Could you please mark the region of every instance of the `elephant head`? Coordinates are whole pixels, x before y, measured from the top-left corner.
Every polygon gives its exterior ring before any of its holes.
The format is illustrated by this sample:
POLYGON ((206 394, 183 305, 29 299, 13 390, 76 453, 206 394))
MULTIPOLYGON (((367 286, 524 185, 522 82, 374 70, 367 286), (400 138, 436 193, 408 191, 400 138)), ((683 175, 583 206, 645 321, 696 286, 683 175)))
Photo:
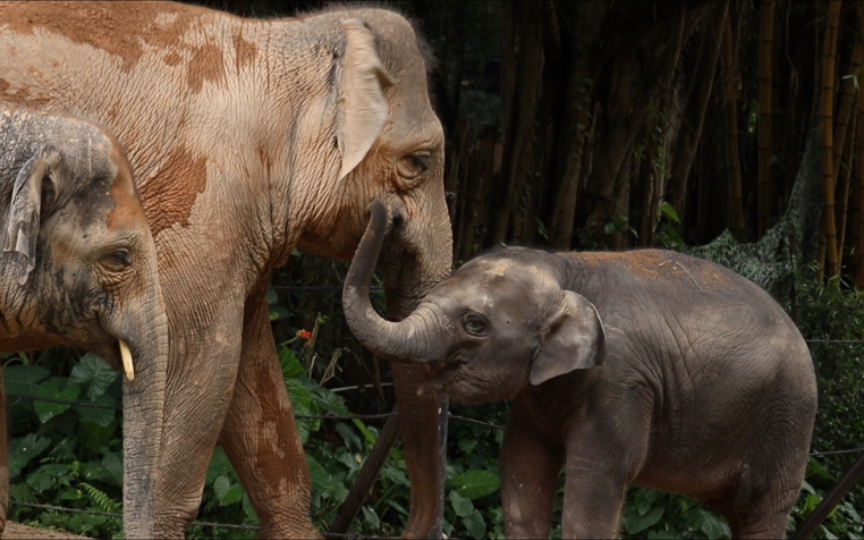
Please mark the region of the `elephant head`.
POLYGON ((152 537, 152 495, 161 436, 168 345, 167 320, 158 278, 155 246, 124 151, 112 135, 92 123, 67 117, 50 116, 23 109, 0 107, 0 247, 0 353, 63 344, 82 348, 102 356, 113 368, 124 370, 124 510, 127 537, 152 537))
POLYGON ((605 356, 605 335, 602 323, 594 305, 579 294, 561 288, 560 269, 540 251, 524 257, 528 250, 513 248, 479 257, 465 264, 449 278, 432 288, 408 317, 398 322, 385 321, 373 310, 368 295, 369 282, 387 227, 387 214, 382 204, 376 202, 371 205, 371 219, 345 282, 343 301, 347 322, 359 340, 376 354, 394 361, 408 360, 431 364, 433 377, 423 388, 443 391, 462 402, 477 404, 509 398, 530 384, 537 385, 560 375, 601 364, 605 356))

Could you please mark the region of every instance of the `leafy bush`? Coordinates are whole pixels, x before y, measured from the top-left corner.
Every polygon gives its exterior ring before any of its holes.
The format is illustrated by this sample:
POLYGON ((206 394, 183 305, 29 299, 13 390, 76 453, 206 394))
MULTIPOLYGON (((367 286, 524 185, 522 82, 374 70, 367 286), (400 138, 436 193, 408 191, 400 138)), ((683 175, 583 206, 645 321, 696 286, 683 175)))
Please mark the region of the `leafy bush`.
MULTIPOLYGON (((50 349, 38 355, 5 355, 4 373, 9 411, 11 500, 22 504, 38 503, 112 514, 120 513, 122 469, 119 377, 98 358, 88 354, 77 360, 64 350, 50 349), (34 396, 61 401, 83 401, 81 405, 34 401, 16 396, 34 396)), ((338 305, 329 319, 310 309, 315 298, 271 292, 271 318, 289 338, 278 343, 277 349, 312 480, 312 520, 324 532, 336 516, 367 455, 377 440, 383 420, 344 419, 352 413, 390 411, 392 395, 370 407, 369 392, 343 392, 333 385, 343 383, 339 370, 344 362, 315 362, 316 354, 332 359, 342 353, 355 361, 360 354, 340 337, 345 330, 336 293, 331 296, 338 305)), ((443 530, 449 537, 504 538, 498 475, 498 456, 503 430, 495 428, 507 422, 507 402, 475 407, 453 404, 448 439, 447 489, 443 530), (481 420, 484 424, 466 421, 459 417, 481 420)), ((864 446, 864 429, 862 344, 811 344, 821 397, 812 447, 821 452, 864 446)), ((688 497, 631 487, 622 516, 621 533, 624 538, 729 538, 730 532, 726 522, 688 497)), ((862 339, 864 332, 864 298, 836 281, 822 287, 815 279, 812 268, 804 268, 796 279, 796 293, 789 309, 807 339, 862 339)), ((189 538, 255 538, 258 521, 244 489, 223 450, 217 447, 208 468, 199 520, 186 531, 189 538), (207 524, 231 523, 247 527, 239 530, 207 524)), ((398 535, 407 521, 410 493, 402 450, 397 442, 350 531, 370 535, 398 535)), ((9 518, 28 524, 106 538, 121 538, 121 520, 113 515, 75 514, 12 504, 9 518)), ((811 457, 799 504, 794 508, 788 525, 791 532, 809 515, 857 454, 811 457)), ((816 532, 816 538, 864 537, 864 486, 858 486, 816 532)), ((563 474, 551 537, 559 539, 563 474)), ((345 268, 332 262, 326 271, 338 283, 345 268)))

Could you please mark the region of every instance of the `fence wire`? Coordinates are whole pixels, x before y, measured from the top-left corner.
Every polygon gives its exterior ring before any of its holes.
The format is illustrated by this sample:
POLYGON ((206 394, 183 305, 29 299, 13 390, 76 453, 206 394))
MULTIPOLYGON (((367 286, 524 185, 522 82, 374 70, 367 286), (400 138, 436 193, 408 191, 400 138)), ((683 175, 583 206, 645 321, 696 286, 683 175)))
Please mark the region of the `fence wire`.
MULTIPOLYGON (((111 409, 122 412, 122 406, 101 404, 83 401, 73 401, 27 395, 8 393, 6 398, 23 399, 75 406, 105 409, 111 409)), ((122 514, 71 508, 10 500, 9 505, 56 511, 60 512, 122 518, 122 514)), ((305 420, 320 420, 351 421, 355 419, 362 420, 377 420, 387 418, 395 413, 390 413, 359 415, 296 415, 294 419, 305 420)), ((373 535, 365 535, 358 533, 338 533, 322 532, 324 538, 362 540, 396 540, 398 537, 373 535)), ((259 530, 259 526, 199 521, 195 520, 192 525, 240 530, 259 530)), ((449 419, 470 423, 498 430, 503 430, 505 426, 474 419, 448 412, 449 419)), ((851 449, 808 453, 812 457, 817 457, 864 453, 864 447, 851 449)), ((808 344, 832 344, 836 343, 849 344, 864 344, 864 340, 805 339, 808 344)), ((283 286, 274 286, 274 289, 316 289, 325 290, 342 288, 326 286, 315 287, 283 286)), ((378 287, 379 292, 384 288, 378 287)))

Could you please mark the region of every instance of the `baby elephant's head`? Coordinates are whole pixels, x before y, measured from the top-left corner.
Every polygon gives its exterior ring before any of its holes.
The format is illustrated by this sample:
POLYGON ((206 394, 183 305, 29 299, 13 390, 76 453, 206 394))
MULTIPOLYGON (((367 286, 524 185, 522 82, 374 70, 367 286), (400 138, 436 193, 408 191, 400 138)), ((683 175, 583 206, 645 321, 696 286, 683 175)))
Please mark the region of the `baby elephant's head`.
POLYGON ((370 224, 355 257, 345 285, 343 304, 349 325, 361 342, 376 354, 389 360, 422 362, 430 365, 431 377, 428 387, 446 392, 459 401, 477 404, 511 397, 529 384, 536 385, 574 370, 589 368, 602 363, 605 353, 605 334, 598 314, 592 303, 578 294, 561 288, 561 277, 549 253, 525 248, 507 248, 472 260, 431 290, 409 317, 395 324, 380 318, 369 303, 368 286, 387 226, 386 211, 373 204, 370 224))

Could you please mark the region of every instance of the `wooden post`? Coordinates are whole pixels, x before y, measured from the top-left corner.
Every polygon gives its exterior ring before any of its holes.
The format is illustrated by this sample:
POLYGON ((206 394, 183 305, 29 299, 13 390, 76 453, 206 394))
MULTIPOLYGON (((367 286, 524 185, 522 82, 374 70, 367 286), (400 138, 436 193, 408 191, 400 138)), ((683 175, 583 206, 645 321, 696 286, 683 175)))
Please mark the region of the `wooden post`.
POLYGON ((852 466, 843 475, 837 483, 829 492, 809 517, 802 524, 795 533, 792 539, 806 539, 810 538, 816 529, 839 503, 842 498, 850 491, 855 484, 864 474, 864 451, 852 466))
POLYGON ((345 500, 339 513, 333 522, 328 532, 341 534, 346 533, 348 529, 360 510, 372 486, 396 441, 398 435, 399 418, 395 408, 393 413, 387 420, 378 437, 375 444, 366 459, 345 500))

